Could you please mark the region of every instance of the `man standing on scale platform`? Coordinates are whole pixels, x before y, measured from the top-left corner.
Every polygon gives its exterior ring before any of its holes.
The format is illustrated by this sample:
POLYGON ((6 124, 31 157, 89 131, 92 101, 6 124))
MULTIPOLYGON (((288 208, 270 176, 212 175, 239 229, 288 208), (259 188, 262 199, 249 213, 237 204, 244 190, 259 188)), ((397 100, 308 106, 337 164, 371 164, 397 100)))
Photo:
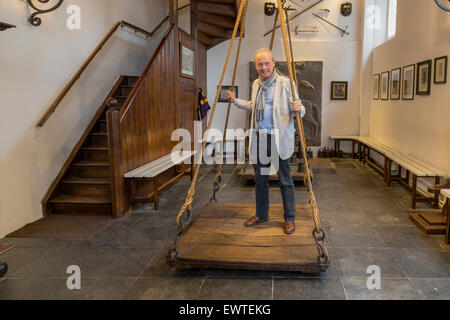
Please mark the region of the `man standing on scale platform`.
POLYGON ((295 125, 294 127, 295 112, 299 112, 302 118, 305 114, 305 108, 301 103, 296 91, 296 102, 291 101, 292 94, 289 79, 279 74, 275 68, 275 61, 270 50, 266 49, 260 49, 255 53, 254 61, 259 77, 253 84, 252 89, 251 102, 236 98, 234 92, 228 91, 228 97, 237 107, 251 112, 250 145, 250 161, 254 166, 256 181, 255 187, 256 201, 256 215, 246 221, 245 226, 252 227, 269 220, 269 175, 271 161, 277 170, 283 202, 285 224, 284 231, 287 235, 295 232, 295 207, 294 184, 291 176, 290 159, 294 151, 295 125))

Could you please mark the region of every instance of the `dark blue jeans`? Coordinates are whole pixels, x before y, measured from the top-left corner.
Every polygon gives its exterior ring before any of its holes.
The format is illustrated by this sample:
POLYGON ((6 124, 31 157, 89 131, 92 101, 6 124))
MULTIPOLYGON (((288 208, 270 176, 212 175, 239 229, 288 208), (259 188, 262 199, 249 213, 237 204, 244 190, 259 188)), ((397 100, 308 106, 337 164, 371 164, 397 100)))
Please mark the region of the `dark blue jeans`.
MULTIPOLYGON (((260 139, 264 137, 259 135, 258 133, 254 133, 258 135, 257 142, 258 146, 257 147, 257 163, 252 166, 254 166, 256 185, 255 184, 256 204, 256 216, 260 218, 269 218, 269 176, 267 172, 261 172, 261 168, 268 168, 263 171, 268 171, 270 167, 271 161, 266 164, 261 164, 260 153, 260 139)), ((278 174, 284 209, 284 217, 285 221, 295 221, 295 206, 294 185, 291 174, 290 163, 290 159, 282 160, 278 155, 279 161, 279 166, 277 174, 278 174)), ((267 156, 271 157, 271 135, 267 135, 267 156)))

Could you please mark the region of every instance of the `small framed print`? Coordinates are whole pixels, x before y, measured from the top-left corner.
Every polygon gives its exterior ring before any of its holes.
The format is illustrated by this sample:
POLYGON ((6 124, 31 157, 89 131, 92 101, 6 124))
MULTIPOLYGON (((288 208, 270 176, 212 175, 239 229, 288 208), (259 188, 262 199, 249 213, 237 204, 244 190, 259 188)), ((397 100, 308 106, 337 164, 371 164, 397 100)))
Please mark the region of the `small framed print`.
POLYGON ((381 74, 381 83, 380 87, 381 91, 380 98, 381 96, 381 100, 388 100, 389 96, 389 71, 388 71, 381 74))
POLYGON ((187 44, 180 43, 180 73, 181 77, 189 78, 193 79, 194 77, 194 49, 186 45, 187 44))
POLYGON ((431 74, 432 62, 431 60, 427 60, 419 63, 417 65, 416 87, 416 94, 419 95, 430 95, 431 83, 431 74))
MULTIPOLYGON (((222 89, 221 89, 218 102, 229 102, 228 95, 228 91, 231 91, 232 86, 222 86, 222 89)), ((237 99, 238 97, 238 86, 234 86, 234 88, 233 92, 235 93, 237 99)), ((217 88, 218 90, 218 87, 217 88)))
POLYGON ((375 74, 373 77, 373 99, 375 100, 379 100, 380 96, 380 74, 375 74))
POLYGON ((447 55, 442 57, 436 58, 434 64, 434 84, 445 84, 447 81, 447 69, 448 59, 447 55))
POLYGON ((407 66, 403 67, 403 71, 402 90, 402 100, 414 100, 414 89, 415 65, 409 65, 411 66, 407 66))
POLYGON ((400 100, 401 82, 401 70, 402 69, 398 68, 391 71, 391 75, 390 92, 390 99, 393 100, 400 100))
POLYGON ((348 94, 348 82, 342 81, 333 81, 331 84, 331 100, 347 100, 348 94))

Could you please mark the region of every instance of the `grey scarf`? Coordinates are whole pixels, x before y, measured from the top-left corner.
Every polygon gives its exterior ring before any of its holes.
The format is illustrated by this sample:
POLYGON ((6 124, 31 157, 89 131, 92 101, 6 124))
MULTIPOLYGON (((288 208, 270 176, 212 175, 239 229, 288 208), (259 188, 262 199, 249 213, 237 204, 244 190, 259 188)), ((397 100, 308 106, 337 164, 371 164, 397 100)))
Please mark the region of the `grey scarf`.
POLYGON ((277 70, 275 69, 272 75, 265 81, 263 81, 260 76, 259 79, 259 88, 255 103, 255 119, 256 121, 260 121, 264 120, 264 109, 265 97, 265 93, 268 87, 280 76, 277 70))

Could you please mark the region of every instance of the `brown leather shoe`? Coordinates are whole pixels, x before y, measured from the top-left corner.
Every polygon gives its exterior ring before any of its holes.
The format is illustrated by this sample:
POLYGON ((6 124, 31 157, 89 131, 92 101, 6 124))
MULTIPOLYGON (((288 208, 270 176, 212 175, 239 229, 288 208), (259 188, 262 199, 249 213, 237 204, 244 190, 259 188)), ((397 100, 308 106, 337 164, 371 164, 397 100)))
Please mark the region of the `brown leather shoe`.
POLYGON ((286 221, 285 224, 284 228, 284 232, 287 234, 291 234, 295 232, 296 228, 295 226, 295 222, 293 221, 286 221))
POLYGON ((266 218, 260 218, 256 216, 253 216, 253 217, 246 221, 245 224, 246 227, 252 227, 257 225, 261 223, 267 222, 270 219, 266 218))

